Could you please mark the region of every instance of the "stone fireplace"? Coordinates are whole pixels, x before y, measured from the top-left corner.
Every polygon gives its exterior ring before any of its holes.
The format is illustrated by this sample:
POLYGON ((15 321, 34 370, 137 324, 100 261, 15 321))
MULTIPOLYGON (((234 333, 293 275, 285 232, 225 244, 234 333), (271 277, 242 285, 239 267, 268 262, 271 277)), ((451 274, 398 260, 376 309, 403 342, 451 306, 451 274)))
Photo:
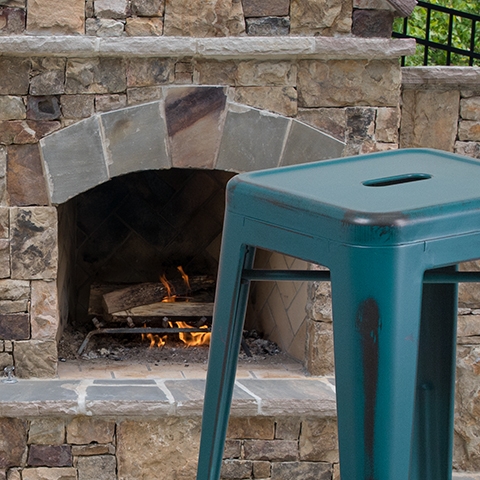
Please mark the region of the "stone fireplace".
MULTIPOLYGON (((59 332, 70 318, 83 320, 87 314, 91 284, 125 284, 158 281, 159 275, 181 265, 190 273, 216 275, 223 219, 225 184, 235 172, 252 170, 337 157, 342 154, 344 143, 301 122, 229 101, 224 87, 183 87, 163 87, 163 102, 151 102, 102 114, 77 123, 40 140, 40 152, 48 182, 48 194, 53 204, 58 205, 59 272, 65 272, 58 277, 59 332)), ((299 357, 305 345, 305 327, 294 345, 299 357)), ((296 331, 282 336, 288 346, 295 340, 296 331)), ((305 309, 305 293, 296 300, 299 305, 291 310, 305 309)), ((256 302, 263 303, 267 300, 256 294, 256 302)), ((306 316, 301 315, 299 325, 306 316)))
MULTIPOLYGON (((19 378, 56 376, 57 343, 66 325, 84 316, 91 284, 100 281, 126 283, 126 271, 133 282, 150 281, 157 271, 177 263, 179 251, 195 269, 216 273, 223 213, 223 190, 228 179, 235 173, 332 158, 347 154, 396 148, 400 78, 397 57, 411 48, 410 42, 380 39, 287 37, 280 41, 275 38, 230 38, 227 43, 219 38, 125 38, 116 40, 51 36, 34 43, 28 38, 0 37, 4 49, 14 48, 16 54, 0 58, 9 91, 7 117, 22 117, 18 101, 25 90, 36 94, 27 96, 25 118, 3 121, 0 141, 7 145, 0 150, 7 165, 7 190, 2 211, 4 308, 0 323, 4 343, 0 367, 14 364, 19 378), (193 225, 186 231, 179 228, 186 215, 193 225), (200 251, 187 250, 201 245, 200 251)), ((307 285, 274 284, 253 287, 251 320, 288 354, 304 362, 310 328, 305 308, 308 298, 307 285)), ((258 265, 299 268, 295 261, 260 251, 258 265)))

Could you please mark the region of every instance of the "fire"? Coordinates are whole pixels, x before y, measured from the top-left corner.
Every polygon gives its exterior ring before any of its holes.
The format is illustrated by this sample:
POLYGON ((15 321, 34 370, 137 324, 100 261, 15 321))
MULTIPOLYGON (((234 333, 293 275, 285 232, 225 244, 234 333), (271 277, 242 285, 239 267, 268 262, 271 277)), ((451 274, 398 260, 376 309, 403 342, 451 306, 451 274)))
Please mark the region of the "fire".
MULTIPOLYGON (((207 331, 203 332, 179 332, 178 334, 180 339, 185 345, 193 347, 193 346, 208 345, 210 342, 211 333, 207 331)), ((172 303, 176 302, 178 298, 172 285, 164 274, 159 278, 166 290, 166 296, 160 301, 164 303, 172 303)), ((147 334, 142 334, 142 340, 149 340, 150 344, 149 348, 160 347, 166 345, 167 335, 162 336, 149 333, 147 334)), ((181 321, 169 321, 170 328, 193 328, 185 322, 181 321)), ((181 266, 177 267, 188 290, 190 290, 189 278, 181 266)), ((202 329, 208 329, 207 325, 198 328, 202 329)))
POLYGON ((161 283, 163 284, 167 292, 167 294, 161 301, 165 303, 171 303, 175 302, 176 297, 173 286, 171 284, 167 279, 165 275, 163 274, 160 278, 161 283))
POLYGON ((184 282, 187 287, 188 290, 192 290, 191 289, 188 276, 184 271, 182 266, 178 266, 177 269, 180 273, 184 282))
MULTIPOLYGON (((161 335, 153 334, 150 333, 146 334, 142 333, 141 335, 142 341, 149 340, 150 342, 149 348, 154 348, 155 346, 160 347, 164 346, 166 344, 167 336, 168 335, 159 336, 161 335)), ((145 323, 144 325, 144 329, 146 327, 145 323)))
POLYGON ((162 336, 154 334, 146 334, 146 339, 150 340, 150 344, 149 348, 152 348, 156 346, 161 347, 165 345, 167 337, 167 335, 162 336))
MULTIPOLYGON (((210 342, 211 332, 180 332, 179 335, 180 340, 186 345, 193 347, 193 346, 208 345, 210 342)), ((181 321, 177 321, 175 322, 169 322, 171 327, 174 327, 174 323, 175 323, 178 328, 190 328, 192 327, 185 322, 181 321)), ((202 326, 201 329, 207 329, 207 326, 202 326)))

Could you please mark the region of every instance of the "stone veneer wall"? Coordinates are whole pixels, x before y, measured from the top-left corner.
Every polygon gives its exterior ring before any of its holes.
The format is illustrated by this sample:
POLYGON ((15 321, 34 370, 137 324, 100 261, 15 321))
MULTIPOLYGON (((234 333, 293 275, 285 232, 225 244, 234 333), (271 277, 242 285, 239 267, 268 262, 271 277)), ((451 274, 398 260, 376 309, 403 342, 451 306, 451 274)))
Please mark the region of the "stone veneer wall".
MULTIPOLYGON (((0 480, 192 480, 195 476, 198 451, 204 380, 105 380, 47 380, 40 382, 29 379, 14 385, 6 385, 0 391, 0 407, 4 415, 0 420, 0 480)), ((327 379, 237 379, 224 454, 222 479, 270 479, 279 480, 300 479, 339 480, 334 388, 327 379)))
MULTIPOLYGON (((402 83, 403 87, 400 132, 400 148, 436 148, 480 159, 480 69, 460 67, 413 67, 403 69, 402 83)), ((480 429, 478 423, 478 410, 480 403, 480 384, 478 362, 480 355, 480 290, 476 284, 459 284, 459 306, 458 329, 455 440, 454 465, 461 470, 480 470, 480 429)), ((312 320, 309 325, 309 352, 307 356, 310 372, 321 375, 334 373, 330 293, 329 284, 319 283, 311 285, 310 300, 307 309, 312 320)), ((480 270, 480 260, 459 266, 463 270, 480 270)))
MULTIPOLYGON (((316 0, 284 2, 218 0, 214 2, 96 0, 92 2, 69 0, 61 3, 44 0, 2 0, 0 19, 0 163, 2 172, 0 214, 3 227, 0 240, 0 285, 4 292, 0 300, 0 367, 14 363, 19 377, 53 377, 56 370, 56 341, 66 320, 69 299, 70 261, 73 251, 67 209, 54 207, 72 196, 120 174, 144 168, 215 168, 236 171, 250 170, 252 157, 264 156, 257 168, 277 166, 284 147, 296 145, 282 164, 318 157, 306 132, 324 131, 347 144, 346 154, 398 148, 400 81, 399 56, 413 50, 412 41, 353 37, 351 33, 353 6, 349 2, 316 0), (137 114, 143 123, 140 131, 157 128, 148 145, 159 156, 145 155, 136 166, 124 162, 125 158, 136 154, 147 138, 140 135, 126 148, 125 138, 132 138, 127 116, 137 114), (164 120, 192 91, 220 92, 226 109, 215 103, 194 102, 189 119, 164 120), (290 29, 270 30, 268 37, 257 37, 246 20, 279 17, 290 29), (59 139, 65 141, 61 155, 49 156, 49 147, 59 139), (260 144, 250 132, 267 131, 270 144, 260 144), (212 128, 217 128, 214 142, 205 141, 212 128), (234 129, 240 133, 240 143, 231 134, 234 129), (123 120, 122 136, 116 136, 123 120), (150 27, 161 23, 162 30, 150 27)), ((298 321, 299 308, 294 308, 287 329, 290 335, 282 347, 301 358, 307 328, 304 316, 298 321)), ((268 293, 270 305, 259 293, 258 314, 268 316, 277 299, 268 293)), ((356 2, 356 9, 376 9, 392 16, 388 6, 381 2, 356 2)), ((289 303, 288 292, 276 290, 284 303, 289 303)))

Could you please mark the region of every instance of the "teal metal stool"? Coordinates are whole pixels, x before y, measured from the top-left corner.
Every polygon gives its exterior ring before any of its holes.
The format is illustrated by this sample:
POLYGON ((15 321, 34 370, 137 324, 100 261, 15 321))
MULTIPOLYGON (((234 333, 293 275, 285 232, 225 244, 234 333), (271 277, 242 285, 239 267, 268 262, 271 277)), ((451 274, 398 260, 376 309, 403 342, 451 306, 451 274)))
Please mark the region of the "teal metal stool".
POLYGON ((457 282, 479 280, 474 274, 456 272, 456 263, 480 258, 480 161, 434 150, 399 150, 382 153, 307 164, 237 175, 229 183, 207 379, 197 480, 219 480, 221 464, 250 280, 326 279, 326 272, 270 272, 252 270, 255 249, 260 248, 285 254, 329 267, 332 286, 338 427, 342 480, 444 480, 451 479, 457 295, 457 282))

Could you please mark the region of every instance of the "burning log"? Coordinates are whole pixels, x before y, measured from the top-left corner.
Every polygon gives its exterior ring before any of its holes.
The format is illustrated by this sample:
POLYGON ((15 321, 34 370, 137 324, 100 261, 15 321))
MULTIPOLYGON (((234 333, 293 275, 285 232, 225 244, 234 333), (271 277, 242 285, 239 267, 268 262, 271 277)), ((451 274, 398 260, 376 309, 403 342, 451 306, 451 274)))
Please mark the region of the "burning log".
POLYGON ((213 315, 213 303, 197 302, 177 302, 173 303, 163 302, 159 302, 153 304, 140 306, 112 313, 112 317, 123 317, 124 320, 128 317, 172 317, 176 316, 181 317, 191 317, 196 316, 200 317, 213 315))
POLYGON ((210 276, 199 276, 190 277, 188 286, 183 280, 170 280, 168 286, 162 283, 146 283, 130 286, 104 294, 102 298, 104 311, 108 314, 116 314, 116 312, 122 312, 137 307, 159 303, 171 294, 169 287, 173 287, 176 296, 187 296, 196 291, 213 288, 215 284, 215 280, 210 276))

